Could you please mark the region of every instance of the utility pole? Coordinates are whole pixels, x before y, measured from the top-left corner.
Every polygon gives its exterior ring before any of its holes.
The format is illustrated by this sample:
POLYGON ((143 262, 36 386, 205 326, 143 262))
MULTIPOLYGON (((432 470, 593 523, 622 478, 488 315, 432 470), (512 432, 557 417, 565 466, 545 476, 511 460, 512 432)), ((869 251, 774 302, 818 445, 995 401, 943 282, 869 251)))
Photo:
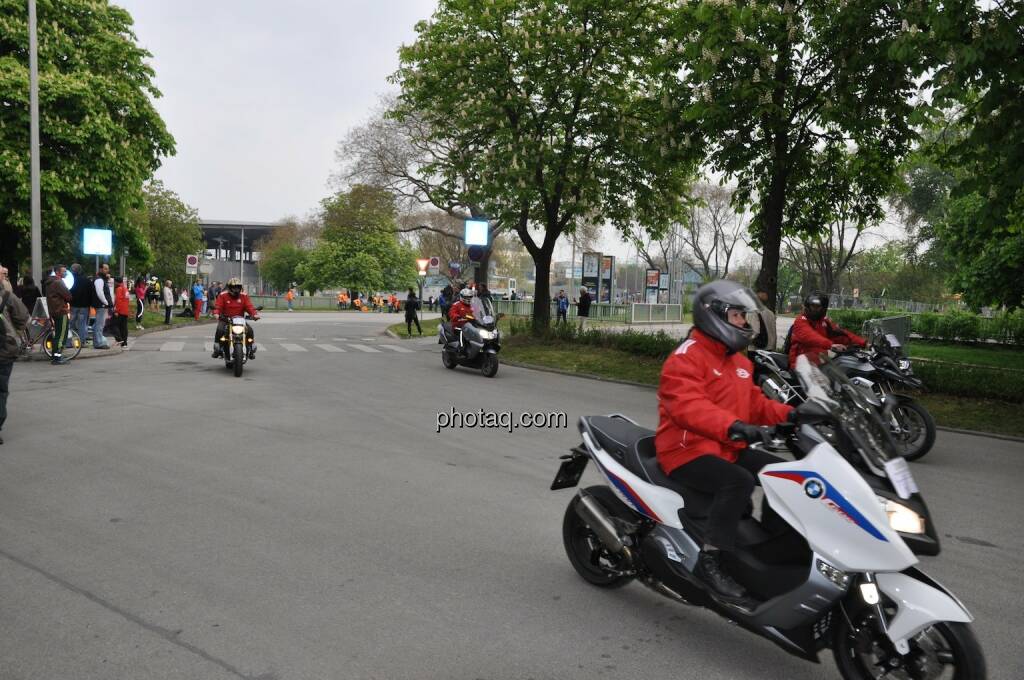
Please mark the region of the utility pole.
POLYGON ((42 282, 41 222, 39 138, 37 28, 36 7, 35 0, 28 0, 29 25, 30 99, 30 172, 31 194, 31 268, 32 276, 37 283, 42 282))

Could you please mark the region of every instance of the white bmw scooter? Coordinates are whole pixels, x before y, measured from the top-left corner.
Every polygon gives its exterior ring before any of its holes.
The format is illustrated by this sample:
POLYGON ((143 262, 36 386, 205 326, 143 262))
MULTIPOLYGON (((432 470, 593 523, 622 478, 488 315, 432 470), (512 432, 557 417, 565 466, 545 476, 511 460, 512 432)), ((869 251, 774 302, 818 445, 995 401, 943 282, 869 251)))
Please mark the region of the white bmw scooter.
POLYGON ((862 390, 829 364, 818 370, 801 357, 796 368, 809 400, 798 409, 797 426, 777 427, 774 433, 797 460, 768 465, 758 474, 765 496, 764 523, 748 515, 740 522, 738 551, 722 555, 724 567, 752 596, 745 602, 728 601, 709 589, 695 573, 712 497, 677 483, 662 473, 655 457, 654 433, 619 415, 580 418, 583 443, 565 458, 551 489, 576 487, 589 460, 593 460, 607 485, 581 489, 568 505, 563 522, 563 539, 570 562, 586 581, 602 588, 620 587, 635 579, 678 602, 706 607, 773 642, 794 655, 817 663, 820 650, 830 647, 845 680, 889 679, 938 680, 983 680, 986 676, 985 658, 969 625, 973 617, 954 595, 915 567, 918 554, 937 554, 938 535, 906 463, 898 454, 888 429, 862 390), (841 432, 863 459, 864 476, 811 426, 825 421, 841 432))

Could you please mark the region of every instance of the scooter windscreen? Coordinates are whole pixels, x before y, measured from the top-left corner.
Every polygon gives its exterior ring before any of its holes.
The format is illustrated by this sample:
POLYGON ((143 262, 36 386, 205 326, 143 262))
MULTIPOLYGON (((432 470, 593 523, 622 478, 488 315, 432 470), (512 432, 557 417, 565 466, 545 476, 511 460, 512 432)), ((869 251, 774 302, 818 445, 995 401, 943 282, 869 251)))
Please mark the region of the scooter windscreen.
POLYGON ((471 303, 473 314, 479 323, 485 327, 489 328, 493 326, 496 320, 493 302, 490 297, 478 297, 474 296, 471 303))

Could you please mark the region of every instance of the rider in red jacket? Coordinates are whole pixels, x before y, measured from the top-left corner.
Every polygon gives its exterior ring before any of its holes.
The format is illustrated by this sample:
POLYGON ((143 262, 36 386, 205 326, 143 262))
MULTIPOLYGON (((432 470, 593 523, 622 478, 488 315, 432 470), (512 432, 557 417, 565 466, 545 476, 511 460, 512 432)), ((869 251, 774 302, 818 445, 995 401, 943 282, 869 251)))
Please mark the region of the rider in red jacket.
POLYGON ((745 589, 722 570, 717 552, 735 550, 738 524, 749 501, 761 467, 782 460, 763 451, 749 448, 748 443, 767 443, 770 433, 757 425, 775 425, 786 421, 793 408, 767 399, 752 382, 752 363, 740 352, 750 344, 753 334, 745 315, 757 310, 756 298, 750 290, 731 281, 716 281, 701 287, 696 294, 693 313, 695 329, 664 363, 659 386, 659 424, 655 439, 658 462, 667 475, 679 483, 714 496, 708 518, 708 529, 697 572, 720 596, 739 600, 745 597, 745 589))
MULTIPOLYGON (((228 324, 231 318, 247 314, 255 320, 260 318, 248 295, 243 291, 241 281, 237 277, 229 280, 223 292, 218 295, 214 303, 214 315, 218 320, 217 328, 214 340, 213 358, 219 358, 224 355, 221 338, 226 337, 228 332, 228 324)), ((246 331, 249 359, 254 358, 255 349, 254 334, 250 325, 246 322, 246 331)))
POLYGON ((867 344, 863 338, 840 327, 827 317, 829 299, 827 295, 815 293, 807 297, 804 302, 804 313, 796 319, 792 327, 789 354, 789 363, 791 367, 796 365, 796 357, 805 354, 812 365, 821 364, 821 354, 830 350, 843 351, 850 345, 863 347, 867 344))
POLYGON ((469 288, 465 288, 460 291, 460 299, 450 307, 448 315, 453 329, 457 330, 461 330, 463 325, 467 322, 467 318, 473 314, 471 303, 473 294, 469 288))

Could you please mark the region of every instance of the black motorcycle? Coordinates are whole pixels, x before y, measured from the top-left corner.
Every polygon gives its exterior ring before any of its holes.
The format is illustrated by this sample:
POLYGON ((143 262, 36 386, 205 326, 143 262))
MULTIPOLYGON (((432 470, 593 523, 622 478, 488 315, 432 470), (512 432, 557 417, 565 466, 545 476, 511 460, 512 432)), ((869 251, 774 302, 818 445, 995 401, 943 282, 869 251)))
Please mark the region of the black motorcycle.
MULTIPOLYGON (((933 418, 924 406, 910 396, 896 392, 900 389, 919 390, 922 386, 921 380, 913 375, 911 363, 898 339, 893 334, 886 334, 877 329, 871 332, 869 346, 865 349, 852 348, 838 354, 832 362, 856 384, 870 394, 873 402, 880 411, 889 402, 888 417, 894 439, 904 459, 911 461, 920 459, 932 449, 936 436, 936 426, 933 418)), ((788 365, 788 355, 764 350, 755 350, 749 355, 754 367, 754 379, 765 395, 774 400, 793 405, 801 403, 806 399, 799 384, 788 365)))
POLYGON ((474 298, 473 311, 460 331, 455 329, 447 322, 440 324, 438 343, 442 345, 442 364, 450 370, 459 365, 479 369, 485 377, 493 377, 497 374, 499 366, 498 355, 500 348, 500 332, 497 328, 498 318, 493 309, 493 304, 489 298, 474 298))
MULTIPOLYGON (((248 332, 248 320, 255 320, 246 315, 227 318, 227 332, 218 339, 221 351, 221 355, 225 363, 226 368, 233 371, 234 377, 241 377, 244 365, 247 361, 255 358, 256 346, 254 339, 248 332)), ((257 306, 257 311, 263 310, 263 306, 257 306)))

